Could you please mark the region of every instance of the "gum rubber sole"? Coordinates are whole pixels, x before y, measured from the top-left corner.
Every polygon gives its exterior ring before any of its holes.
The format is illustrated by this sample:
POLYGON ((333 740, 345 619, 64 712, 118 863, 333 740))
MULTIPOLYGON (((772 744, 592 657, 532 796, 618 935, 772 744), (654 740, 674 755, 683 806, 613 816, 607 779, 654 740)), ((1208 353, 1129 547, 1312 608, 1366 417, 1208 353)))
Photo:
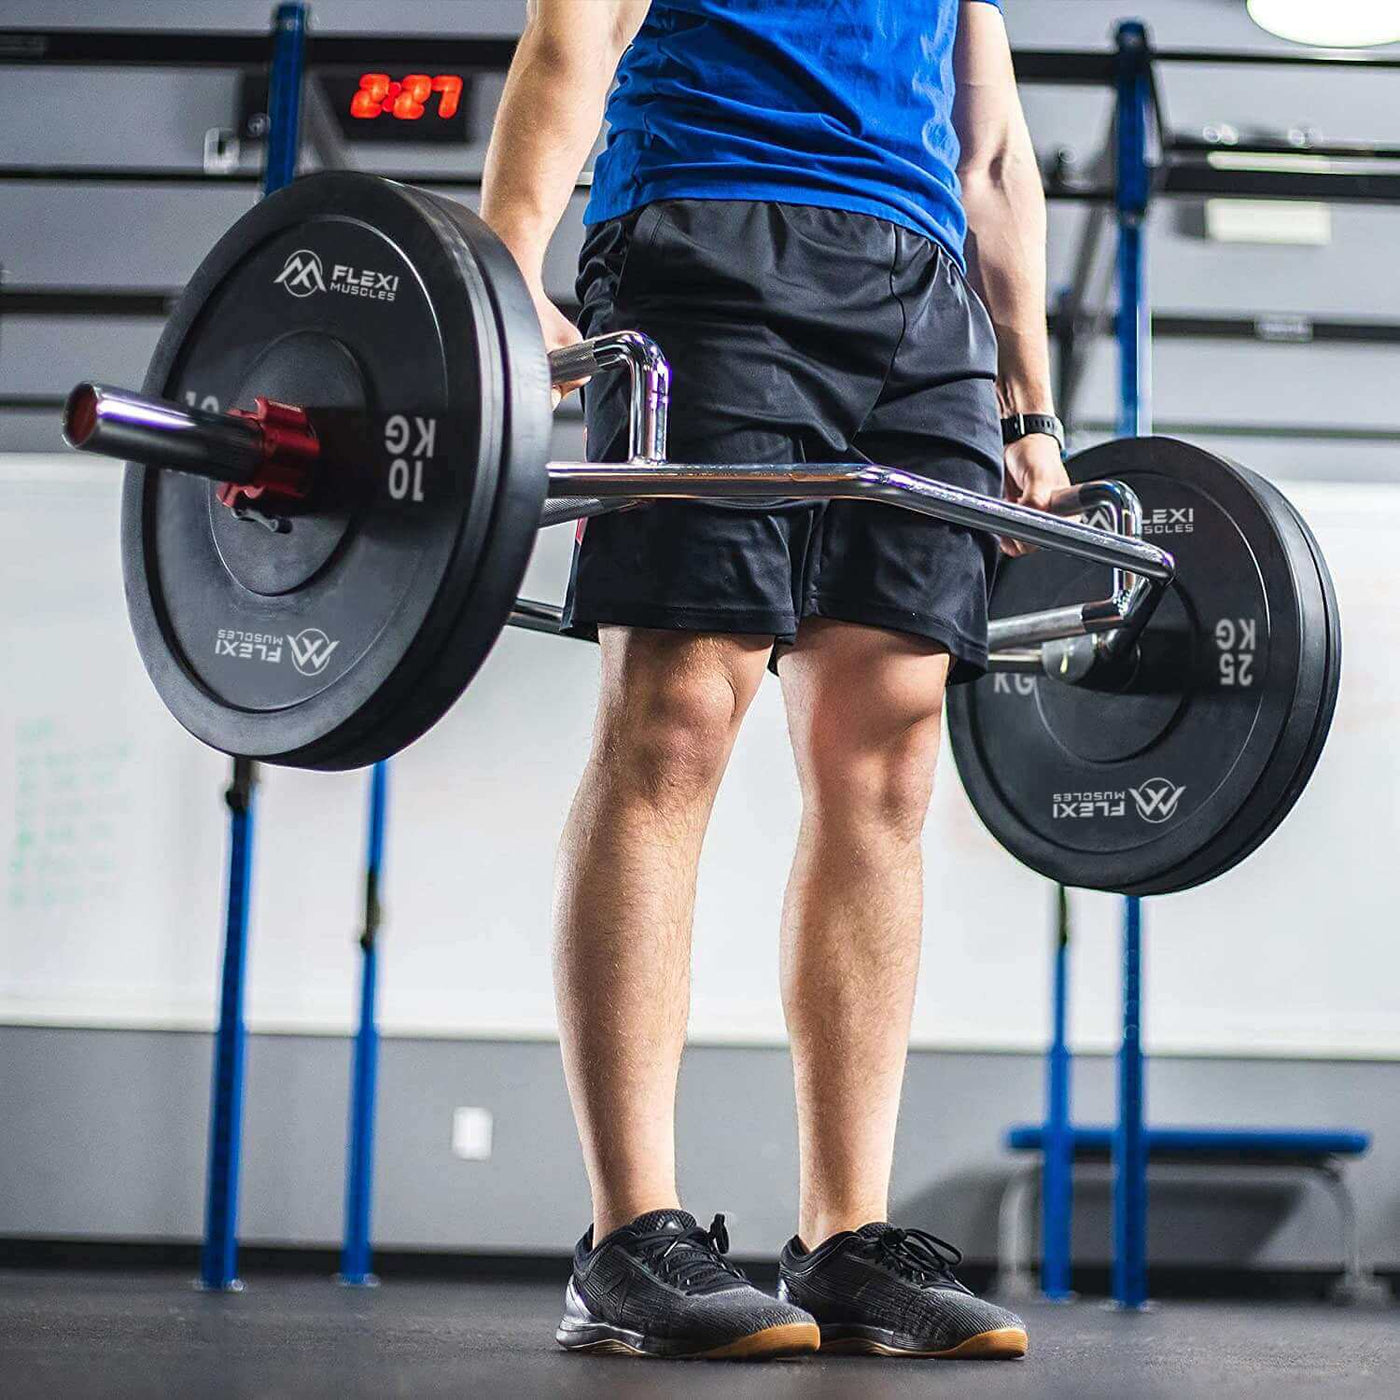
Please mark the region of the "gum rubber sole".
POLYGON ((793 1357, 816 1352, 820 1344, 820 1331, 813 1323, 795 1323, 770 1327, 712 1349, 692 1352, 658 1354, 636 1347, 621 1339, 605 1338, 589 1343, 568 1346, 564 1349, 583 1354, 640 1357, 651 1359, 700 1360, 757 1360, 793 1357))
POLYGON ((1012 1359, 1024 1357, 1028 1348, 1028 1336, 1022 1328, 1007 1327, 985 1331, 967 1339, 952 1348, 936 1351, 896 1348, 868 1338, 850 1337, 822 1341, 822 1353, 836 1355, 853 1355, 857 1354, 926 1359, 1012 1359))

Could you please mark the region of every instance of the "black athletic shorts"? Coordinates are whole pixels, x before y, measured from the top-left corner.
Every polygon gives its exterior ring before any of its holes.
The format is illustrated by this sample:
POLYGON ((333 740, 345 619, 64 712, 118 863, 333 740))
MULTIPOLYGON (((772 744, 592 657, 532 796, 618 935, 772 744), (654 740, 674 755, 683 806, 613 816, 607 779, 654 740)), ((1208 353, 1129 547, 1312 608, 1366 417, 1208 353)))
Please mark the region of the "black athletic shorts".
MULTIPOLYGON (((1001 440, 995 395, 996 345, 990 318, 946 249, 912 231, 872 216, 803 205, 682 199, 664 201, 589 228, 577 282, 583 335, 636 327, 655 339, 673 366, 668 454, 673 461, 778 463, 869 459, 990 494, 1001 491, 1001 440)), ((692 502, 659 503, 582 522, 566 607, 566 627, 595 637, 598 624, 772 635, 778 649, 792 641, 801 618, 814 615, 901 631, 934 640, 953 654, 952 681, 973 680, 987 665, 987 596, 997 553, 992 537, 883 504, 837 501, 767 509, 692 502)), ((589 460, 625 460, 627 376, 611 373, 586 387, 585 408, 589 460)))

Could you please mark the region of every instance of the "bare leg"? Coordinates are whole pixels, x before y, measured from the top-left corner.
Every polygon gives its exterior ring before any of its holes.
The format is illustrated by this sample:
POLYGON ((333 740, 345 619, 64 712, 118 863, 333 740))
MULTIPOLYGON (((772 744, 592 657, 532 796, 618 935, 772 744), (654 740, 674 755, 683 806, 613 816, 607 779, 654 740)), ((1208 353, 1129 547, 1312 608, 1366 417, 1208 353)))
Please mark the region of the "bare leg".
POLYGON ((690 943, 697 863, 712 804, 743 715, 762 680, 772 638, 602 628, 603 682, 592 752, 560 843, 556 902, 555 982, 565 1071, 592 1190, 595 1241, 644 1212, 677 1205, 674 1151, 674 1099, 689 1007, 690 943))
POLYGON ((803 798, 802 823, 783 916, 782 977, 784 1007, 793 1049, 801 1159, 799 1235, 810 1249, 840 1230, 887 1218, 889 1177, 922 934, 921 832, 932 788, 949 656, 931 644, 893 632, 810 618, 780 667, 803 798))

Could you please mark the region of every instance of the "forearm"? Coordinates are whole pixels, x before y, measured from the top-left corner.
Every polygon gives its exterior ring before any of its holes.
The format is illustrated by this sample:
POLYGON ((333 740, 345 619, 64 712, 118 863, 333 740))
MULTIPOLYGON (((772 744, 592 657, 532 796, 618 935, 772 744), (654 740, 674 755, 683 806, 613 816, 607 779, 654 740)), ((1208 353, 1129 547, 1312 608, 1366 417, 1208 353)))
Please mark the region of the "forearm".
POLYGON ((574 190, 579 173, 597 137, 617 57, 587 43, 571 44, 534 26, 527 26, 508 76, 485 163, 481 207, 482 217, 508 245, 529 281, 539 284, 546 249, 574 190))
POLYGON ((1042 182, 1025 122, 1019 119, 1008 134, 1004 149, 996 160, 960 172, 969 227, 967 245, 969 276, 989 310, 998 338, 998 397, 1002 413, 1053 412, 1046 313, 1046 208, 1042 182))

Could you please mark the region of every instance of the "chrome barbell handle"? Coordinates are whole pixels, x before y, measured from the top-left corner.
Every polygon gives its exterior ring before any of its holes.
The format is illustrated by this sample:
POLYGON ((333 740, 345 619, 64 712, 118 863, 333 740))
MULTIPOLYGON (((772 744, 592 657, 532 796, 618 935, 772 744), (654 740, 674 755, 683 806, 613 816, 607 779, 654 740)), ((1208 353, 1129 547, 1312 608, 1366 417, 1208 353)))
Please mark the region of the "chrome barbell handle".
MULTIPOLYGON (((989 649, 994 669, 1026 669, 1030 655, 1013 655, 1017 648, 1036 647, 1045 642, 1097 633, 1101 649, 1125 645, 1136 639, 1157 601, 1153 580, 1118 564, 1113 569, 1111 594, 1105 599, 994 620, 989 624, 989 649), (1122 640, 1115 635, 1120 628, 1127 630, 1122 640)), ((1056 494, 1048 508, 1051 513, 1064 516, 1084 515, 1105 506, 1110 511, 1115 534, 1140 540, 1142 533, 1142 508, 1136 493, 1123 483, 1111 480, 1096 480, 1078 484, 1056 494)), ((1167 580, 1156 580, 1158 591, 1167 580)))
POLYGON ((880 500, 936 518, 1062 552, 1168 583, 1176 568, 1170 554, 1142 540, 1102 530, 1040 510, 983 495, 898 469, 876 464, 829 463, 768 464, 693 464, 669 462, 653 465, 638 463, 551 463, 548 467, 550 497, 586 497, 602 500, 694 499, 742 502, 778 498, 880 500))
POLYGON ((664 462, 666 457, 671 369, 668 362, 655 342, 639 331, 627 330, 609 333, 548 352, 551 382, 556 385, 585 380, 606 369, 625 365, 629 372, 629 460, 636 462, 664 462))
POLYGON ((1134 492, 1119 482, 1086 482, 1059 495, 1048 512, 1009 502, 877 464, 659 464, 633 463, 550 463, 550 496, 564 507, 562 518, 577 518, 585 512, 571 508, 587 503, 598 514, 614 502, 630 504, 654 499, 696 499, 741 502, 774 498, 879 500, 940 519, 1107 565, 1114 570, 1114 593, 1106 599, 998 620, 989 629, 989 647, 1009 668, 1030 661, 1030 655, 1012 650, 1085 635, 1107 634, 1106 648, 1116 651, 1137 638, 1175 572, 1173 556, 1141 539, 1141 507, 1134 492), (1099 529, 1067 517, 1107 503, 1124 533, 1099 529))

